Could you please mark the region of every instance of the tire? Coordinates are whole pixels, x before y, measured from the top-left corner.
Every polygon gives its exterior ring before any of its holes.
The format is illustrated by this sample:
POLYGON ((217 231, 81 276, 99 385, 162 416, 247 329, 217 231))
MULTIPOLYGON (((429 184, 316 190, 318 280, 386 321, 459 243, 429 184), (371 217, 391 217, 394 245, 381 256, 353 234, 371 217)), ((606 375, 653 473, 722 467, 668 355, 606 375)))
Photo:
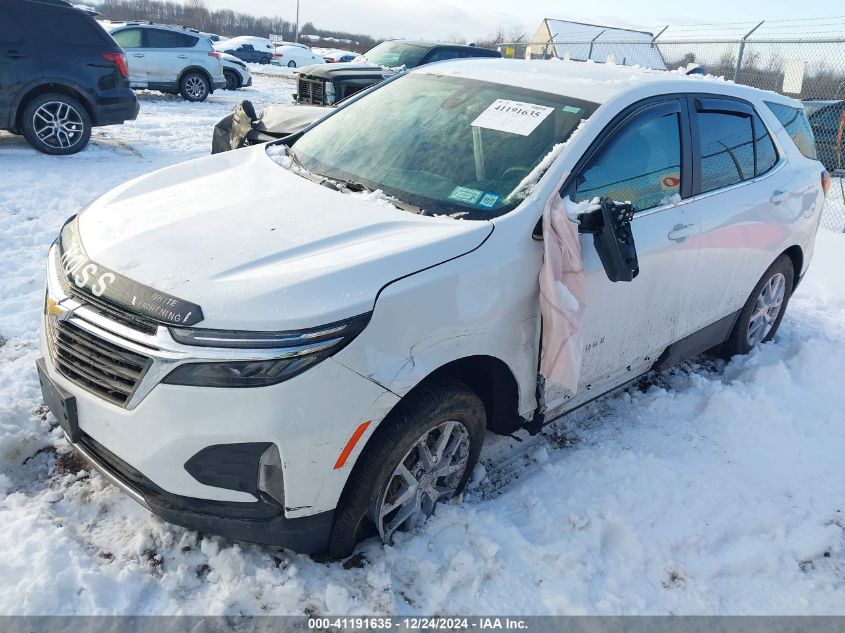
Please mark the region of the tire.
POLYGON ((21 131, 32 147, 43 153, 53 155, 68 155, 76 153, 86 147, 90 139, 92 125, 90 116, 85 107, 77 99, 61 93, 47 93, 32 99, 26 106, 22 114, 21 131))
POLYGON ((235 91, 241 87, 241 81, 239 75, 234 71, 226 69, 228 70, 224 70, 224 75, 226 82, 225 90, 235 91))
MULTIPOLYGON (((441 467, 465 463, 461 472, 433 479, 428 490, 436 484, 450 489, 450 497, 461 493, 471 476, 482 447, 486 424, 485 408, 479 397, 462 384, 451 382, 427 385, 398 405, 382 423, 356 462, 337 508, 327 553, 331 558, 344 558, 351 554, 356 544, 364 538, 380 534, 388 543, 394 532, 384 535, 377 525, 376 514, 386 507, 384 503, 395 487, 407 483, 396 471, 402 462, 413 472, 421 465, 412 463, 416 457, 422 462, 417 443, 424 437, 428 437, 433 454, 437 454, 437 441, 449 430, 446 450, 441 450, 441 467), (454 456, 446 459, 454 442, 458 447, 454 456)), ((418 484, 416 497, 423 496, 426 504, 431 506, 429 514, 434 511, 437 501, 421 492, 418 484)), ((398 519, 401 507, 385 515, 384 523, 398 519)), ((424 474, 420 481, 427 484, 424 474)))
POLYGON ((266 65, 270 63, 270 59, 266 57, 262 57, 259 61, 259 64, 262 65, 266 65))
POLYGON ((179 93, 183 99, 192 102, 201 102, 205 101, 211 92, 211 86, 209 80, 202 74, 198 72, 188 72, 181 79, 179 85, 179 93))
POLYGON ((292 60, 288 62, 287 67, 292 68, 296 68, 297 66, 296 62, 293 60, 292 60))
POLYGON ((717 350, 725 358, 748 353, 755 347, 771 340, 775 335, 786 311, 793 287, 795 272, 793 263, 789 256, 781 255, 769 268, 755 287, 742 310, 728 340, 717 350), (773 290, 775 295, 781 294, 771 284, 782 285, 782 296, 776 312, 771 307, 766 311, 766 315, 757 316, 763 306, 757 303, 765 301, 771 305, 775 302, 771 301, 773 290), (752 333, 752 323, 757 323, 757 328, 752 333), (764 290, 768 296, 768 301, 764 295, 764 290))

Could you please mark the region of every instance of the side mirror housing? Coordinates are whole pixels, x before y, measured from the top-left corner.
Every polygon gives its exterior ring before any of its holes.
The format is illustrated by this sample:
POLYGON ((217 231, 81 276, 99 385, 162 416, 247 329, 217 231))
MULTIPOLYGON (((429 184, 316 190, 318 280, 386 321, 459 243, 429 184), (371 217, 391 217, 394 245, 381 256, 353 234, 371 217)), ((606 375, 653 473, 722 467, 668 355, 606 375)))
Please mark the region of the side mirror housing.
POLYGON ((607 275, 611 282, 630 282, 638 275, 639 269, 636 248, 630 223, 633 217, 634 209, 632 205, 627 203, 617 203, 608 198, 601 198, 601 208, 579 216, 579 232, 593 234, 595 247, 607 275))

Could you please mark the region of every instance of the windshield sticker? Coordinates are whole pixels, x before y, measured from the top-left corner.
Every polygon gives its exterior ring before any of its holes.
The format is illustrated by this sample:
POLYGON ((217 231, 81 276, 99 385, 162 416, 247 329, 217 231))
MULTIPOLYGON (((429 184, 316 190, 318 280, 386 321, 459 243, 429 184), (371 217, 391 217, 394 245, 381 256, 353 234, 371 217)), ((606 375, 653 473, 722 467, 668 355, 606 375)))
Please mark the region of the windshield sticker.
POLYGON ((477 202, 478 206, 483 208, 490 209, 494 208, 500 197, 499 195, 492 193, 485 193, 478 203, 477 202))
POLYGON ((471 123, 472 126, 516 134, 524 136, 528 136, 553 112, 555 108, 528 103, 502 99, 497 99, 471 123))
POLYGON ((564 106, 562 109, 563 112, 571 113, 573 114, 577 114, 581 112, 581 108, 573 106, 564 106))
POLYGON ((484 194, 484 192, 477 190, 460 186, 456 186, 448 197, 449 199, 466 204, 475 205, 484 194))

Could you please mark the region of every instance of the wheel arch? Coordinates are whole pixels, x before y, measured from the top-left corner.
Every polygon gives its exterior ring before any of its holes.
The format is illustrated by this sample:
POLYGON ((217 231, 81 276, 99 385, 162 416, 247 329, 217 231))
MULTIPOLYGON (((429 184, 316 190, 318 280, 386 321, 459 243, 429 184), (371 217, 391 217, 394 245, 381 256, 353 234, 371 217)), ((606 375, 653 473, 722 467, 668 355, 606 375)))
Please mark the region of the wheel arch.
POLYGON ((177 89, 181 89, 182 81, 186 75, 192 72, 196 72, 202 75, 209 82, 209 93, 214 92, 214 83, 210 73, 206 69, 201 66, 195 65, 191 65, 182 70, 177 79, 177 89))
POLYGON ((25 90, 13 105, 12 109, 13 113, 12 123, 15 131, 20 131, 23 113, 31 100, 48 93, 57 93, 74 98, 82 104, 90 118, 93 126, 97 126, 97 120, 95 109, 84 91, 71 83, 60 81, 48 81, 32 86, 25 90))
POLYGON ((793 284, 792 291, 797 287, 803 269, 804 255, 802 248, 796 244, 784 250, 779 257, 786 254, 792 262, 794 271, 793 284))
MULTIPOLYGON (((519 416, 519 389, 516 377, 509 366, 499 358, 487 355, 473 355, 450 361, 433 370, 401 397, 401 402, 413 397, 426 386, 436 382, 453 381, 463 384, 476 394, 484 404, 487 418, 487 428, 495 433, 510 434, 522 426, 525 421, 519 416)), ((385 416, 384 421, 388 423, 393 409, 385 416)))

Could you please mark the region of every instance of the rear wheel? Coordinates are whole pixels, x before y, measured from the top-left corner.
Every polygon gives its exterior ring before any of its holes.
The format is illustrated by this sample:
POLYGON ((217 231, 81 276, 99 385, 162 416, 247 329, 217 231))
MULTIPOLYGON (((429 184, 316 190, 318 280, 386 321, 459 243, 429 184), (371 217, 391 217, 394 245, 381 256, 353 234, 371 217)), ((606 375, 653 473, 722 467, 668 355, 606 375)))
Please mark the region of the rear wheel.
POLYGON ((296 62, 293 60, 292 60, 288 62, 287 66, 290 68, 296 68, 297 66, 296 62))
POLYGON ((416 528, 434 512, 437 503, 450 499, 462 492, 478 460, 483 441, 485 428, 485 411, 482 401, 464 385, 457 383, 439 383, 424 387, 407 401, 401 402, 384 422, 358 459, 337 510, 329 545, 329 555, 336 558, 348 557, 359 540, 376 534, 385 542, 390 542, 396 531, 416 528))
POLYGON ((91 132, 91 119, 85 107, 76 99, 60 93, 48 93, 35 98, 28 103, 22 115, 21 127, 23 135, 34 148, 44 153, 54 155, 67 155, 77 153, 89 143, 91 132))
POLYGON ((211 88, 209 81, 201 74, 197 72, 189 72, 184 76, 180 82, 180 95, 186 100, 193 102, 202 102, 210 95, 211 88))
POLYGON ((758 283, 741 311, 730 337, 720 348, 721 354, 728 358, 738 354, 745 354, 758 345, 770 341, 775 335, 783 318, 792 291, 795 273, 792 261, 787 255, 782 255, 769 268, 758 283))
POLYGON ((226 80, 225 90, 236 90, 241 87, 239 75, 234 71, 226 69, 228 70, 224 70, 224 76, 226 80))

